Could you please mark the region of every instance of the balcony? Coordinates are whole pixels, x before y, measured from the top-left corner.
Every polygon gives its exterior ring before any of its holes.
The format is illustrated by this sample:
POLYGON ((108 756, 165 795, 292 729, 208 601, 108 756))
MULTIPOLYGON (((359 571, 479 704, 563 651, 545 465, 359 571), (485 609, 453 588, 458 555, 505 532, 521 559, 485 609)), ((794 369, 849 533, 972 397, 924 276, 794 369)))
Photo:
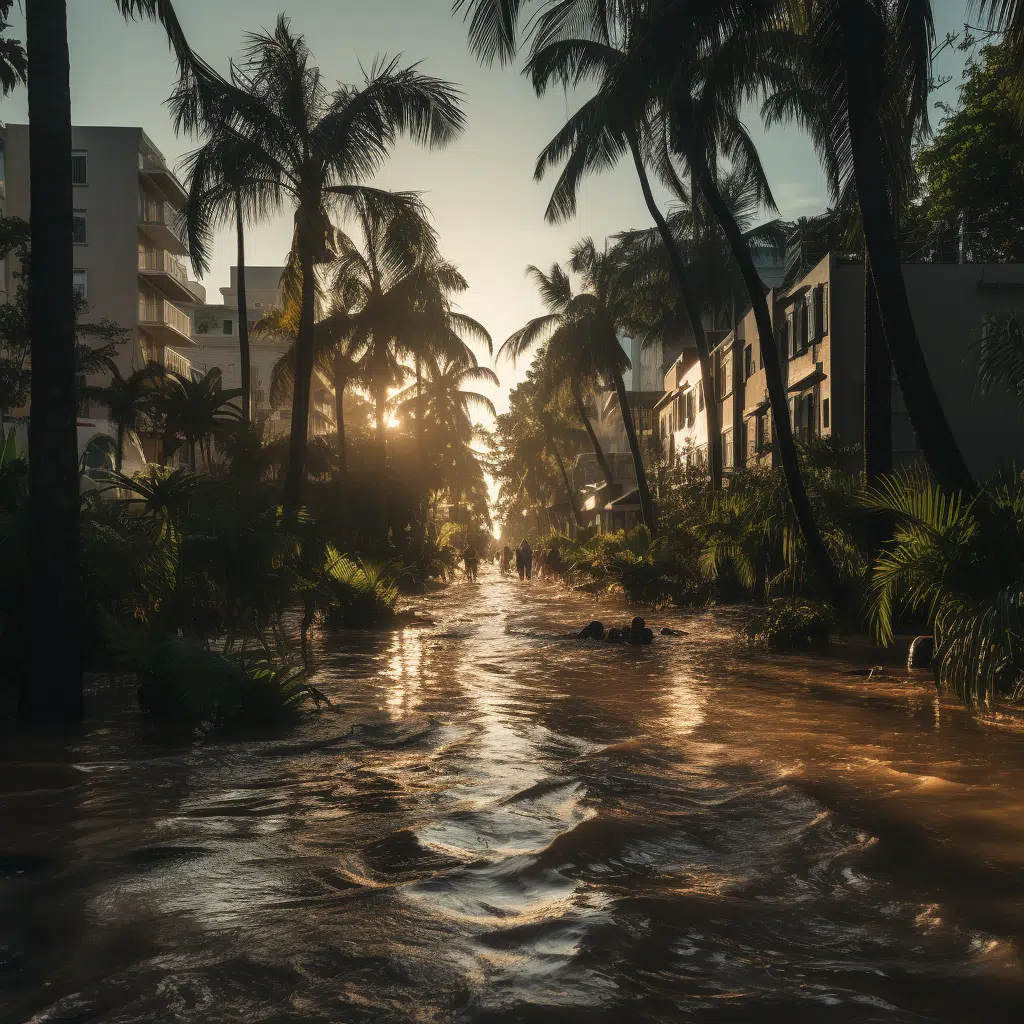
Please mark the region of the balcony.
POLYGON ((167 165, 161 160, 153 156, 139 153, 138 168, 140 176, 143 180, 160 190, 166 196, 179 204, 183 204, 187 198, 187 192, 167 165))
POLYGON ((186 254, 186 248, 176 226, 176 210, 168 203, 139 194, 139 229, 159 248, 180 255, 186 254))
POLYGON ((195 302, 195 297, 189 287, 185 267, 171 254, 163 249, 154 251, 138 251, 138 273, 146 280, 158 286, 167 296, 175 301, 189 303, 195 302))
POLYGON ((161 345, 191 345, 191 324, 188 316, 169 301, 140 295, 139 300, 139 325, 161 345))
POLYGON ((165 368, 182 376, 191 379, 192 375, 192 362, 185 356, 171 347, 164 347, 162 355, 162 362, 165 368))

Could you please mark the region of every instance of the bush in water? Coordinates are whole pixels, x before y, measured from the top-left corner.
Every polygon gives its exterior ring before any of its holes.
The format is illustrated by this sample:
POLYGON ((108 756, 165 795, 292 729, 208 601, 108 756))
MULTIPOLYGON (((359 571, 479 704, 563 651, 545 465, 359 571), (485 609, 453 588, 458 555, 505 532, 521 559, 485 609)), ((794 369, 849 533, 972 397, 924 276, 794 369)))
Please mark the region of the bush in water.
POLYGON ((821 602, 798 598, 780 598, 774 600, 762 611, 754 615, 748 624, 748 635, 752 643, 761 644, 772 650, 792 650, 811 649, 827 645, 835 628, 835 614, 829 606, 821 602))

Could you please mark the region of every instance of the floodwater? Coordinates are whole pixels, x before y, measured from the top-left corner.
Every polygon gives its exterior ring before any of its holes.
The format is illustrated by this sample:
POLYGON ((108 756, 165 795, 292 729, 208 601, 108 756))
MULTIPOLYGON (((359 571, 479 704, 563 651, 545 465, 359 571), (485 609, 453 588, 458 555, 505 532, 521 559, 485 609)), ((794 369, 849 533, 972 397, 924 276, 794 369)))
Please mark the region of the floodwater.
MULTIPOLYGON (((389 633, 324 638, 319 683, 335 704, 282 737, 170 747, 158 744, 123 690, 98 692, 90 725, 60 744, 52 738, 6 738, 0 756, 0 1021, 331 1022, 1002 1021, 1024 1020, 1024 734, 1011 722, 978 722, 922 684, 877 683, 851 673, 867 656, 770 659, 748 653, 725 613, 650 615, 685 633, 637 650, 559 639, 595 615, 593 601, 545 584, 521 585, 488 573, 420 602, 436 623, 389 633)), ((595 616, 618 621, 626 614, 605 602, 595 616)))

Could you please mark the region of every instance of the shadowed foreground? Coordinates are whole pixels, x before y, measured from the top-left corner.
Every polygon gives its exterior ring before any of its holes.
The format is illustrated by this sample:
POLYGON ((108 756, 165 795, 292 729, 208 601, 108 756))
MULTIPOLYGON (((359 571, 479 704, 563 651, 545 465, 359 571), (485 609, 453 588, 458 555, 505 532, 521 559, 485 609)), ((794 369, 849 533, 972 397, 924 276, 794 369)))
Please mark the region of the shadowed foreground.
MULTIPOLYGON (((1011 722, 980 724, 924 686, 867 682, 840 658, 763 660, 747 653, 722 614, 650 616, 686 631, 642 649, 560 640, 596 614, 590 602, 542 584, 520 586, 486 572, 478 585, 460 584, 426 602, 438 624, 367 636, 329 638, 317 683, 336 703, 284 738, 174 747, 158 744, 122 689, 94 695, 92 724, 64 747, 50 739, 4 738, 0 776, 0 1019, 15 1021, 946 1021, 1011 1019, 1024 1009, 1019 949, 1024 927, 1024 736, 1011 722)), ((595 616, 618 621, 624 612, 608 603, 595 616)))

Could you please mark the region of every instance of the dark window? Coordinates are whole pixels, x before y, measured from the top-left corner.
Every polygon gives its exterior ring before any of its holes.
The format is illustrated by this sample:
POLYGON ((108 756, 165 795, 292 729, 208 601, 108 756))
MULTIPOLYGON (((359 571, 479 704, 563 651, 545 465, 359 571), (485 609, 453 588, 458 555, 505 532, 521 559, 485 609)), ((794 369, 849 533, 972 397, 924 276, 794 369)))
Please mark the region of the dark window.
POLYGON ((223 322, 223 335, 231 335, 233 332, 233 321, 229 319, 225 319, 223 322))
POLYGON ((795 324, 794 320, 795 316, 795 311, 790 311, 786 317, 786 340, 785 349, 786 355, 792 358, 796 353, 796 343, 795 324))
POLYGON ((73 273, 73 289, 75 294, 78 298, 83 300, 87 299, 87 271, 83 269, 75 269, 73 273))
POLYGON ((821 335, 825 336, 829 334, 828 319, 828 291, 829 285, 826 283, 821 286, 821 335))
POLYGON ((744 350, 744 379, 750 379, 756 371, 756 367, 754 361, 753 350, 752 345, 747 345, 744 350))
POLYGON ((830 400, 826 398, 822 400, 822 425, 824 429, 830 429, 830 400))
POLYGON ((71 157, 72 175, 72 185, 86 185, 88 182, 87 167, 87 155, 85 151, 72 151, 71 157))
POLYGON ((699 382, 697 386, 698 392, 698 412, 703 411, 705 406, 703 386, 703 382, 699 382))
POLYGON ((87 223, 86 210, 73 210, 73 244, 86 245, 88 240, 87 223))

